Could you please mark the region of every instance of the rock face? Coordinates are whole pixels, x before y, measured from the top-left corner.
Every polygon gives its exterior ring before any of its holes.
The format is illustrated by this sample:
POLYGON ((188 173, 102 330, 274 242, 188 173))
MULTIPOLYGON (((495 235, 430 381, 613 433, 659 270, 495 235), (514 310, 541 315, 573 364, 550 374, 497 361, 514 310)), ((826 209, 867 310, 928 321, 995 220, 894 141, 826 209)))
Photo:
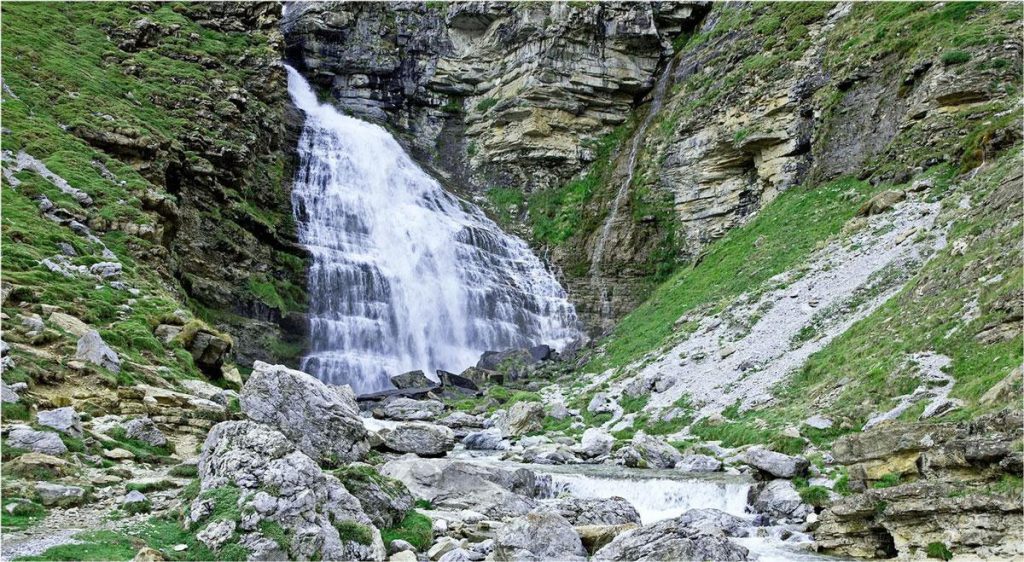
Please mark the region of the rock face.
POLYGON ((253 372, 242 389, 241 410, 252 420, 272 426, 296 443, 298 448, 315 459, 333 462, 360 460, 369 449, 366 430, 358 414, 358 408, 350 396, 340 393, 307 374, 281 366, 274 366, 256 361, 253 372))
POLYGON ((809 466, 808 460, 799 457, 786 455, 769 450, 759 446, 748 449, 744 455, 744 459, 747 464, 778 478, 792 478, 804 474, 809 466))
POLYGON ((392 528, 398 526, 414 504, 414 499, 404 484, 398 481, 382 476, 372 466, 359 463, 355 463, 334 472, 346 489, 358 499, 363 510, 378 528, 392 528))
POLYGON ((585 561, 587 555, 580 538, 568 521, 556 513, 548 511, 532 512, 514 519, 502 526, 495 538, 494 558, 498 561, 531 561, 540 560, 585 561))
POLYGON ((719 534, 711 534, 687 525, 693 520, 684 515, 677 518, 664 520, 654 524, 621 534, 609 544, 596 552, 592 559, 598 561, 671 560, 748 560, 748 552, 746 548, 735 544, 719 534))
POLYGON ((292 559, 357 559, 384 560, 385 550, 379 534, 355 497, 350 494, 335 476, 324 473, 314 460, 301 451, 282 433, 270 427, 248 421, 222 422, 212 429, 206 439, 199 462, 200 494, 188 507, 186 522, 213 542, 222 542, 220 537, 238 532, 237 542, 254 558, 281 557, 292 559), (287 532, 285 544, 279 544, 262 534, 267 524, 277 524, 287 532), (338 527, 363 528, 370 539, 368 545, 350 536, 339 536, 338 527), (234 514, 211 521, 210 517, 214 512, 234 514), (227 532, 225 522, 234 528, 227 532))
POLYGON ((380 470, 381 474, 405 483, 415 497, 428 500, 441 509, 459 510, 468 509, 496 519, 525 515, 537 505, 535 499, 540 491, 539 478, 531 471, 524 469, 513 470, 444 459, 423 459, 410 454, 385 464, 380 470))
POLYGON ((1002 489, 996 484, 1009 474, 1019 477, 1024 469, 1021 451, 1013 446, 1022 438, 1024 417, 1020 411, 1006 410, 971 422, 932 424, 884 423, 863 433, 843 437, 834 444, 835 460, 848 468, 852 488, 865 491, 840 499, 822 514, 815 537, 824 552, 855 556, 922 556, 930 544, 939 543, 955 554, 1002 558, 1012 558, 1024 555, 1024 544, 1019 533, 1024 517, 1018 489, 1002 489), (865 487, 888 475, 899 475, 899 484, 883 488, 865 487))

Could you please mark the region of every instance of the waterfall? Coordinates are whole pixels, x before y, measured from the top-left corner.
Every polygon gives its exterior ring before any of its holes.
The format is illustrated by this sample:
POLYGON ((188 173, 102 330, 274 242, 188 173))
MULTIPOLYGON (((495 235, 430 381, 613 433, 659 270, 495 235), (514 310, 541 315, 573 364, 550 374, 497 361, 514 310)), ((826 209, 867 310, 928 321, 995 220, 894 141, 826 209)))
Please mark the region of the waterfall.
POLYGON ((385 128, 340 114, 329 104, 320 104, 308 83, 296 70, 288 67, 288 88, 293 101, 306 117, 298 146, 299 165, 293 187, 292 200, 300 241, 312 255, 308 278, 310 350, 301 363, 304 370, 329 383, 350 384, 358 394, 391 388, 388 376, 418 368, 431 375, 437 368, 457 372, 475 363, 483 351, 547 343, 558 349, 579 336, 575 311, 562 287, 522 240, 505 233, 477 207, 446 192, 439 183, 417 166, 385 128))

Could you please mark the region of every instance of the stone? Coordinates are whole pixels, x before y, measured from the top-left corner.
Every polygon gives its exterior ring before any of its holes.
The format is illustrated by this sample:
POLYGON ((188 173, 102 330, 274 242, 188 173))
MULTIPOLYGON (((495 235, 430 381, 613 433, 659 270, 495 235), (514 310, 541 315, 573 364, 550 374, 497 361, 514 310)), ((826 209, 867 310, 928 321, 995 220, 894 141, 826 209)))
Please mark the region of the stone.
POLYGON ((642 431, 638 431, 633 437, 630 443, 631 449, 636 452, 638 459, 633 459, 632 465, 628 456, 626 460, 627 466, 645 466, 649 468, 673 468, 682 457, 676 448, 655 437, 648 435, 642 431))
POLYGON ((308 374, 279 365, 273 366, 256 360, 252 373, 241 391, 241 409, 251 420, 273 426, 295 442, 298 448, 316 460, 339 462, 360 460, 369 450, 366 430, 360 418, 357 405, 351 397, 338 392, 308 374))
POLYGON ((72 467, 66 460, 47 454, 33 452, 29 452, 20 455, 4 464, 4 472, 10 476, 49 474, 56 476, 66 476, 72 472, 72 467))
POLYGON ((236 388, 241 388, 244 384, 242 376, 240 372, 236 366, 222 366, 222 378, 236 388))
POLYGON ((809 510, 802 500, 794 485, 788 479, 772 480, 750 490, 750 504, 756 512, 763 513, 779 519, 796 522, 804 520, 809 510))
POLYGON ((615 441, 614 437, 607 432, 599 428, 588 428, 582 435, 578 451, 583 457, 590 458, 600 457, 609 453, 615 441))
POLYGON ((1012 370, 1009 374, 983 394, 979 400, 979 403, 987 405, 1003 402, 1007 402, 1018 393, 1024 379, 1024 371, 1018 366, 1012 370))
POLYGON ((120 372, 120 359, 116 353, 105 343, 98 332, 94 330, 91 330, 78 339, 75 358, 81 360, 88 362, 116 373, 120 372))
POLYGON ((398 397, 385 402, 381 410, 385 418, 408 421, 425 420, 435 419, 443 413, 444 408, 444 404, 437 400, 415 400, 410 398, 398 397))
POLYGON ((224 544, 229 541, 236 528, 236 522, 229 520, 221 520, 210 523, 196 534, 196 538, 210 549, 216 551, 224 544))
POLYGON ((749 465, 778 478, 791 478, 805 474, 809 466, 809 462, 804 458, 775 452, 759 446, 749 448, 744 454, 744 461, 749 465))
POLYGON ((527 468, 514 470, 448 459, 424 459, 410 454, 388 462, 380 470, 381 474, 403 482, 415 497, 430 501, 437 509, 455 511, 466 509, 478 512, 493 520, 524 515, 538 505, 535 499, 542 491, 542 480, 527 468))
POLYGON ((541 511, 527 514, 513 519, 500 528, 495 538, 494 559, 498 561, 531 561, 538 560, 585 561, 587 554, 580 538, 568 521, 556 513, 548 511, 541 511))
POLYGON ((860 207, 857 212, 857 216, 869 216, 882 213, 891 209, 898 203, 906 199, 906 192, 899 190, 886 190, 875 195, 860 207))
POLYGON ((543 406, 537 402, 516 402, 496 424, 504 436, 519 436, 534 432, 541 431, 543 427, 541 422, 545 416, 543 406))
POLYGON ((438 382, 431 379, 421 370, 415 370, 392 376, 390 379, 392 384, 398 389, 421 388, 432 388, 438 386, 438 382))
POLYGON ((233 341, 229 336, 204 328, 199 328, 188 341, 184 342, 198 368, 209 376, 218 376, 225 361, 233 347, 233 341))
POLYGON ((131 452, 122 448, 105 449, 102 455, 110 459, 117 460, 130 460, 135 458, 135 455, 131 452))
POLYGON ((18 393, 5 382, 0 381, 0 402, 7 403, 17 403, 20 399, 18 393))
POLYGON ((383 446, 388 449, 400 453, 413 453, 420 456, 427 457, 442 456, 454 447, 455 437, 451 429, 444 426, 419 422, 402 422, 382 432, 383 446))
POLYGON ((574 529, 579 536, 586 551, 591 555, 614 540, 615 537, 625 532, 638 528, 638 524, 628 523, 630 524, 612 525, 590 525, 574 526, 574 529))
POLYGON ((436 372, 443 387, 453 388, 472 392, 474 393, 480 390, 478 385, 473 379, 441 370, 436 372))
POLYGON ((53 311, 48 317, 48 321, 55 326, 77 337, 85 336, 91 329, 88 324, 75 317, 58 311, 53 311))
POLYGON ((460 411, 456 411, 438 421, 442 425, 452 428, 458 434, 459 430, 479 429, 484 427, 485 418, 460 411))
POLYGON ((676 518, 663 520, 616 536, 611 542, 596 552, 591 559, 595 561, 678 560, 709 560, 724 561, 747 560, 749 553, 747 549, 730 541, 725 536, 708 534, 696 528, 687 526, 688 521, 685 514, 676 518))
POLYGON ((23 425, 18 425, 12 427, 7 437, 5 445, 11 447, 30 450, 34 452, 57 456, 67 454, 67 449, 63 442, 56 433, 50 432, 38 431, 23 425))
POLYGON ((559 420, 563 420, 571 416, 571 414, 565 404, 561 402, 557 402, 551 405, 548 415, 555 419, 559 420))
POLYGON ((418 559, 414 551, 401 551, 393 554, 387 559, 391 562, 417 562, 418 559))
POLYGON ((35 485, 35 492, 39 502, 48 507, 71 507, 83 504, 88 500, 88 495, 85 489, 81 487, 65 485, 47 482, 37 482, 35 485))
POLYGON ((478 554, 463 548, 457 548, 446 553, 439 558, 437 562, 473 562, 484 559, 484 556, 478 554))
POLYGON ((121 501, 121 505, 126 508, 131 508, 137 506, 141 506, 145 504, 149 501, 143 493, 137 490, 130 490, 121 501))
POLYGON ((21 325, 25 332, 30 333, 42 333, 46 328, 44 323, 38 315, 34 314, 28 314, 20 316, 21 325))
POLYGON ((492 428, 476 432, 470 433, 463 438, 462 442, 467 450, 506 450, 510 448, 510 443, 504 439, 501 431, 495 428, 492 428))
POLYGON ((448 531, 448 524, 446 520, 438 518, 440 519, 434 519, 432 523, 432 532, 434 536, 440 536, 446 534, 448 531))
POLYGON ((168 441, 165 435, 159 430, 154 422, 148 417, 143 417, 126 421, 121 424, 125 432, 125 436, 131 439, 135 439, 156 447, 160 447, 166 445, 168 441))
POLYGON ((428 559, 437 561, 446 554, 458 548, 460 542, 450 537, 443 536, 439 538, 437 542, 429 548, 426 554, 428 559))
POLYGON ((117 262, 99 262, 89 267, 89 272, 103 279, 115 279, 121 276, 122 272, 122 265, 117 262))
POLYGON ((639 514, 632 504, 620 497, 602 498, 582 498, 569 497, 543 501, 544 508, 557 513, 567 520, 572 526, 640 524, 641 520, 639 514))
POLYGON ((169 559, 160 551, 150 547, 141 547, 132 559, 132 562, 163 562, 169 559))
POLYGON ((689 454, 684 456, 675 464, 675 468, 684 472, 699 473, 722 471, 723 463, 711 456, 699 454, 689 454))
POLYGON ((599 392, 593 396, 587 407, 587 411, 593 414, 610 413, 614 413, 616 410, 615 402, 607 393, 599 392))
POLYGON ((720 534, 730 537, 745 537, 750 536, 751 521, 711 508, 690 509, 677 519, 679 524, 708 534, 716 535, 720 534))
POLYGON ((504 374, 493 371, 479 368, 474 366, 466 369, 460 373, 460 377, 471 381, 479 388, 492 385, 502 385, 504 382, 504 374))
POLYGON ((181 326, 170 324, 159 324, 154 330, 154 336, 166 344, 170 343, 181 333, 183 328, 181 326))
POLYGON ((203 380, 197 379, 183 379, 178 382, 186 392, 195 396, 218 403, 223 405, 227 405, 230 399, 237 397, 237 394, 233 391, 223 389, 203 380))
POLYGON ((74 437, 82 437, 83 431, 80 415, 71 407, 63 407, 52 410, 39 411, 37 415, 37 420, 40 425, 52 428, 74 437))
POLYGON ((389 552, 394 553, 407 551, 411 551, 415 552, 415 547, 410 543, 404 540, 400 539, 395 539, 390 542, 389 547, 389 552))
POLYGON ((814 415, 804 420, 802 424, 813 429, 823 430, 833 428, 833 423, 831 419, 820 415, 814 415))
MULTIPOLYGON (((380 475, 373 466, 363 463, 353 463, 334 472, 346 489, 359 500, 362 509, 372 521, 375 526, 382 529, 398 527, 407 514, 414 507, 414 499, 404 484, 396 480, 380 475)), ((391 545, 393 553, 394 540, 391 545)))

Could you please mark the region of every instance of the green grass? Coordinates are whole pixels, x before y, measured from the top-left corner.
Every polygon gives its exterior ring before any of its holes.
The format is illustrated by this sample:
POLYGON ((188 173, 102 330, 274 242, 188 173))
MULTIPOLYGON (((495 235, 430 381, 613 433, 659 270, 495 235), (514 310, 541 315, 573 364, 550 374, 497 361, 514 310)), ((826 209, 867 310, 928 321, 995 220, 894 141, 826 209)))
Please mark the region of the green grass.
POLYGON ((170 476, 184 478, 194 478, 198 476, 198 469, 197 465, 191 464, 181 464, 171 468, 168 473, 170 476))
POLYGON ((497 105, 498 101, 496 98, 489 98, 491 97, 482 99, 476 106, 476 110, 481 113, 484 113, 496 105, 497 105))
POLYGON ((931 542, 926 547, 926 553, 929 558, 949 561, 953 558, 953 554, 946 545, 940 542, 931 542))
POLYGON ((104 449, 122 448, 131 452, 135 455, 137 461, 147 463, 163 464, 177 462, 170 458, 174 451, 173 447, 170 443, 162 446, 154 446, 142 441, 126 437, 124 429, 119 427, 115 427, 107 435, 115 440, 112 442, 104 442, 101 444, 104 449))
POLYGON ((5 531, 11 529, 22 529, 31 526, 45 517, 47 512, 45 507, 39 504, 22 500, 13 501, 9 500, 3 503, 3 508, 0 512, 0 525, 5 531), (13 513, 8 511, 7 506, 12 503, 17 503, 17 507, 13 509, 13 513))
POLYGON ((21 402, 15 403, 2 403, 2 418, 5 420, 12 420, 25 421, 30 420, 31 414, 28 406, 21 402))
POLYGON ((352 521, 341 521, 334 524, 338 532, 341 541, 349 541, 364 545, 370 545, 373 541, 373 535, 372 531, 368 526, 352 521))
POLYGON ((959 51, 950 51, 943 54, 940 58, 941 61, 944 65, 949 66, 961 64, 970 60, 970 54, 966 52, 957 50, 959 51))
POLYGON ((526 198, 522 191, 514 188, 494 187, 486 191, 485 195, 489 203, 491 209, 498 223, 506 227, 514 224, 519 219, 518 215, 525 206, 526 198))
POLYGON ((877 481, 872 484, 872 488, 881 489, 892 487, 900 484, 901 480, 901 475, 897 473, 891 473, 884 475, 877 481))
POLYGON ((645 408, 649 400, 649 395, 641 395, 633 397, 625 396, 621 397, 619 404, 625 413, 634 413, 639 412, 645 408))
POLYGON ((120 533, 112 531, 97 531, 74 536, 82 543, 56 546, 49 549, 39 555, 21 557, 16 560, 37 561, 127 561, 132 559, 138 549, 135 542, 132 538, 120 533))
POLYGON ((810 486, 798 491, 803 502, 818 507, 822 507, 828 504, 829 496, 829 492, 828 488, 821 486, 810 486))
MULTIPOLYGON (((420 552, 424 552, 432 545, 432 524, 431 519, 411 509, 400 524, 394 528, 381 530, 381 534, 384 544, 388 545, 394 540, 404 540, 410 543, 420 552)), ((417 507, 428 509, 419 505, 421 500, 417 500, 417 507)))
POLYGON ((162 491, 178 487, 173 481, 167 480, 157 480, 159 481, 131 482, 127 483, 125 487, 126 491, 138 491, 145 494, 156 491, 162 491))

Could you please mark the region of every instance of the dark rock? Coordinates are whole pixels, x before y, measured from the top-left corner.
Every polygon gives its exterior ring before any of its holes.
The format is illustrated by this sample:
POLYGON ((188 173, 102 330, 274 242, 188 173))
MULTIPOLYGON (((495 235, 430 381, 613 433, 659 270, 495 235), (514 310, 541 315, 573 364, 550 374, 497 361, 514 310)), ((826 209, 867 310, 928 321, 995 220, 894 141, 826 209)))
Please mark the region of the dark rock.
POLYGON ((395 387, 401 390, 419 388, 433 388, 438 386, 438 383, 429 378, 422 370, 416 370, 392 376, 390 380, 395 387))
POLYGON ((474 392, 478 392, 480 387, 470 378, 459 375, 438 369, 437 374, 441 382, 442 386, 468 390, 474 392))

